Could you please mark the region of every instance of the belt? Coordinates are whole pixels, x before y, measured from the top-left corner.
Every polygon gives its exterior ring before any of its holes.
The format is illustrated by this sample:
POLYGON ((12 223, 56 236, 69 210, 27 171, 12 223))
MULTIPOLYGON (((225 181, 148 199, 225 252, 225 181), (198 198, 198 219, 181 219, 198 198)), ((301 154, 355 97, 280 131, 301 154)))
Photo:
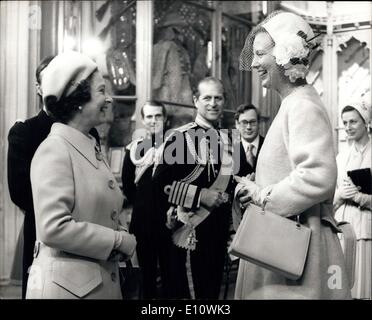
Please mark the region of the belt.
MULTIPOLYGON (((81 256, 71 253, 55 248, 53 248, 44 244, 43 242, 36 240, 34 248, 34 255, 33 253, 34 259, 37 259, 41 255, 45 258, 60 258, 58 257, 64 258, 77 259, 81 259, 94 262, 98 262, 98 260, 93 258, 90 258, 85 256, 81 256)), ((107 261, 108 264, 111 261, 107 261)))

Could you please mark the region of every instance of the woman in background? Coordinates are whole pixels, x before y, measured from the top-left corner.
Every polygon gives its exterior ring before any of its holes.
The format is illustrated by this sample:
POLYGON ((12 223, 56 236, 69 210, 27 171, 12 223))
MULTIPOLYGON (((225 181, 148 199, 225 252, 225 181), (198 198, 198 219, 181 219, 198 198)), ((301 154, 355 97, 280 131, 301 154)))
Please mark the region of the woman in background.
POLYGON ((136 244, 135 237, 123 229, 118 222, 123 202, 123 196, 105 159, 97 147, 95 140, 89 133, 90 129, 106 121, 106 111, 112 100, 106 95, 104 79, 91 59, 79 53, 71 51, 57 55, 44 70, 41 85, 44 103, 48 111, 56 120, 48 137, 41 143, 34 156, 31 166, 31 180, 35 212, 36 232, 36 239, 33 262, 28 282, 26 299, 121 299, 118 259, 122 255, 129 257, 133 254, 136 244))
POLYGON ((351 141, 351 145, 343 152, 339 153, 337 157, 338 173, 338 178, 337 187, 334 200, 334 207, 336 212, 335 217, 338 221, 347 221, 353 226, 356 236, 357 241, 356 252, 355 275, 354 285, 352 289, 352 297, 358 299, 372 299, 372 293, 372 230, 372 195, 360 191, 347 174, 348 171, 367 168, 371 171, 371 139, 368 132, 371 115, 371 106, 364 102, 359 103, 353 103, 344 107, 341 113, 341 117, 346 130, 347 138, 351 141))

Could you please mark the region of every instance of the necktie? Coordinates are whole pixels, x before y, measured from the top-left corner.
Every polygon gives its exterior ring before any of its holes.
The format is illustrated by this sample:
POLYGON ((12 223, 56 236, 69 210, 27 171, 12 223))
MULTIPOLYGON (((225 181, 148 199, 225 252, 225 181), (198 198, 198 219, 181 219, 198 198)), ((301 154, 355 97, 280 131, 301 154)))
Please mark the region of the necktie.
POLYGON ((246 157, 247 161, 250 165, 253 169, 255 164, 256 159, 254 155, 253 150, 254 146, 252 144, 248 144, 247 152, 246 153, 246 157))

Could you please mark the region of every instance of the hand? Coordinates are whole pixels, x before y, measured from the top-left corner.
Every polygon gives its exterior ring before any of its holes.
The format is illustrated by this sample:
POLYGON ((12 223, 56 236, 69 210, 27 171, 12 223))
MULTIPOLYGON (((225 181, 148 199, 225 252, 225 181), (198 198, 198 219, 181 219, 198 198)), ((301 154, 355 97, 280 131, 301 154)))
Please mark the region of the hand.
POLYGON ((243 211, 249 204, 249 203, 252 199, 249 193, 248 189, 246 189, 243 185, 240 190, 237 192, 236 196, 238 200, 240 203, 240 207, 243 211))
POLYGON ((228 200, 228 196, 226 193, 214 190, 210 190, 206 188, 201 189, 200 199, 200 203, 205 207, 211 210, 211 209, 219 207, 222 204, 227 202, 228 200))
POLYGON ((126 231, 122 230, 123 231, 118 231, 120 232, 122 236, 122 240, 117 250, 129 257, 131 257, 133 254, 135 250, 137 242, 135 236, 131 234, 126 231))
POLYGON ((359 193, 359 189, 361 188, 356 187, 349 177, 346 178, 345 177, 339 187, 339 193, 341 198, 345 200, 353 200, 353 198, 359 193))
POLYGON ((166 227, 171 230, 175 227, 177 220, 176 216, 172 213, 174 213, 175 207, 171 206, 168 210, 167 212, 167 216, 166 227))
POLYGON ((241 189, 236 194, 240 202, 242 207, 245 208, 248 206, 249 202, 251 202, 258 206, 263 206, 266 198, 269 193, 271 192, 272 186, 268 186, 262 189, 252 181, 249 178, 245 177, 240 179, 240 182, 237 187, 241 189))

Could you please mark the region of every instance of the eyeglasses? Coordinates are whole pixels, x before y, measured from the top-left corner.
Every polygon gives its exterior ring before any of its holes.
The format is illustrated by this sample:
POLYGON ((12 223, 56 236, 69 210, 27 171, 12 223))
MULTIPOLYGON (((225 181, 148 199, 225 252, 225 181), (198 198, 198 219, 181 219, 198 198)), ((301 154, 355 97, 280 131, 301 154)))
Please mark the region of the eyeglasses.
POLYGON ((253 120, 249 121, 246 120, 242 120, 238 122, 241 126, 247 127, 249 125, 252 127, 257 126, 258 123, 257 120, 253 120))

